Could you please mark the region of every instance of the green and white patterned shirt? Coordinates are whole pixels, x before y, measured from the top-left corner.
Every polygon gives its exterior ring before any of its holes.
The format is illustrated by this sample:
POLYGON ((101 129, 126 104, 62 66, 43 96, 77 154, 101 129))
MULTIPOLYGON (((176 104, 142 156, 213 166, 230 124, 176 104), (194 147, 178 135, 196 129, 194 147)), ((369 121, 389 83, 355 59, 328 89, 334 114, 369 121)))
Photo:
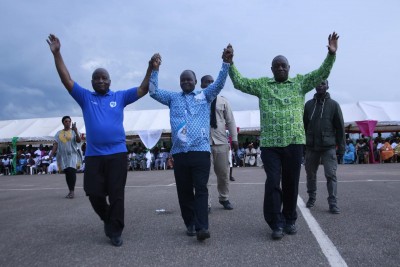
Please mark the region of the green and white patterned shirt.
POLYGON ((261 132, 260 143, 260 147, 285 147, 291 144, 305 144, 305 136, 303 122, 303 114, 304 110, 305 94, 313 89, 329 76, 331 70, 337 56, 328 54, 320 68, 305 75, 299 75, 284 82, 276 82, 274 78, 263 77, 256 79, 243 78, 234 65, 230 66, 229 75, 235 88, 241 91, 259 97, 260 121, 261 132))

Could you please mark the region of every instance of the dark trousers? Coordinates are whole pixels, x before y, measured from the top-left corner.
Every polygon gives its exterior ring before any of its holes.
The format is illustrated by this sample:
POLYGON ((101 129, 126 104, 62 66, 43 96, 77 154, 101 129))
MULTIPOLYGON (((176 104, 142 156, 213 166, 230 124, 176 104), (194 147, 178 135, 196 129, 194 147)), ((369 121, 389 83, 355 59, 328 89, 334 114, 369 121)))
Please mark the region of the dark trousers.
POLYGON ((210 167, 210 152, 189 152, 187 153, 180 153, 173 155, 174 163, 174 172, 177 189, 178 198, 182 217, 186 226, 195 225, 196 230, 204 229, 208 229, 208 192, 207 185, 209 177, 210 167))
POLYGON ((265 184, 264 204, 263 209, 265 221, 267 222, 271 229, 275 229, 279 227, 283 227, 287 224, 294 224, 297 219, 297 213, 296 209, 297 205, 298 188, 302 157, 303 153, 303 145, 292 144, 286 147, 261 147, 261 157, 267 177, 265 184))
POLYGON ((316 199, 317 183, 317 173, 321 161, 324 167, 324 171, 327 182, 328 198, 328 204, 337 204, 337 179, 336 175, 337 165, 336 150, 333 148, 328 150, 322 151, 314 151, 308 148, 306 152, 306 157, 305 168, 307 175, 307 192, 310 198, 316 199))
POLYGON ((74 191, 75 186, 76 182, 76 169, 71 167, 67 167, 69 168, 64 169, 64 171, 66 179, 67 184, 70 191, 74 191))
POLYGON ((118 153, 116 154, 101 156, 87 156, 85 160, 84 189, 89 198, 92 206, 95 211, 104 222, 109 225, 111 236, 120 236, 124 227, 124 193, 127 176, 127 153, 118 153), (106 198, 108 195, 108 203, 106 198))

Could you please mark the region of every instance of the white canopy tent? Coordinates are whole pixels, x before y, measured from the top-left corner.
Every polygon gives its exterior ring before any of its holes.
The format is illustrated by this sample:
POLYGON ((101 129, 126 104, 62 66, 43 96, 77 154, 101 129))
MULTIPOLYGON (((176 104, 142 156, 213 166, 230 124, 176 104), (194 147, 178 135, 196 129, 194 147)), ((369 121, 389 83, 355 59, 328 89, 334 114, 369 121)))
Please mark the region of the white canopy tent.
POLYGON ((378 122, 375 128, 375 132, 393 132, 400 131, 400 102, 390 102, 368 101, 360 101, 360 102, 349 104, 344 104, 340 106, 342 110, 346 128, 346 132, 353 133, 361 132, 360 131, 355 121, 362 121, 373 120, 378 122))
MULTIPOLYGON (((345 104, 341 105, 345 123, 348 132, 360 132, 355 121, 374 120, 378 120, 376 131, 385 132, 400 131, 400 111, 399 113, 400 102, 358 102, 351 104, 345 104)), ((43 118, 0 121, 0 145, 4 145, 10 143, 13 137, 18 137, 18 144, 46 142, 51 143, 57 131, 62 129, 61 117, 57 118, 43 118)), ((136 110, 124 112, 124 126, 127 138, 134 136, 145 136, 154 135, 158 132, 162 135, 169 135, 171 131, 169 119, 169 109, 161 109, 157 110, 136 110)), ((234 115, 237 126, 242 134, 259 134, 260 128, 260 115, 259 110, 247 110, 245 111, 234 111, 234 115)), ((85 134, 85 129, 83 117, 72 117, 72 121, 77 122, 77 126, 80 133, 85 134)))

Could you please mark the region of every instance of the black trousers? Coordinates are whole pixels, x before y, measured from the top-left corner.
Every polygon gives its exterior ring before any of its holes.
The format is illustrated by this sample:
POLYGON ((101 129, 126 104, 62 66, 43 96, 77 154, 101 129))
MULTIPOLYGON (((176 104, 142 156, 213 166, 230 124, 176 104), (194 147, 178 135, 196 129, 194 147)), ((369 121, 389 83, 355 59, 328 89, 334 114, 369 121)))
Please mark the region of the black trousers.
POLYGON ((69 168, 64 169, 65 176, 66 178, 66 182, 70 191, 74 191, 75 186, 76 182, 76 169, 71 167, 67 167, 69 168))
POLYGON ((174 172, 177 189, 178 198, 182 217, 186 226, 195 225, 196 230, 204 229, 208 229, 209 225, 208 220, 208 190, 207 186, 211 164, 210 159, 210 152, 197 152, 179 153, 173 155, 174 163, 174 172))
POLYGON ((298 189, 302 158, 303 154, 303 145, 292 144, 286 147, 261 147, 261 157, 267 177, 265 184, 264 205, 263 209, 265 221, 267 222, 271 229, 275 229, 279 227, 283 227, 287 224, 294 224, 297 219, 297 205, 298 189))
POLYGON ((90 201, 93 208, 102 220, 109 225, 111 236, 120 236, 124 227, 124 193, 127 176, 127 153, 119 153, 105 156, 89 156, 85 157, 84 189, 90 201), (108 203, 106 198, 108 195, 108 203))

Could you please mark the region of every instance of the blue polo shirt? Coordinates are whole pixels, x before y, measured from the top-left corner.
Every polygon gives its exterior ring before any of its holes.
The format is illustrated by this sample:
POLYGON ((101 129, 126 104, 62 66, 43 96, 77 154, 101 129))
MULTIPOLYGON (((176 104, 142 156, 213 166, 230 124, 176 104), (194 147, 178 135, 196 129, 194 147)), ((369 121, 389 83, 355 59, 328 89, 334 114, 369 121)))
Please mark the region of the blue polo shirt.
POLYGON ((75 82, 70 94, 80 106, 82 110, 86 129, 86 138, 87 146, 85 156, 99 156, 115 154, 116 153, 127 152, 125 131, 123 125, 124 113, 123 113, 125 106, 134 102, 139 99, 137 92, 137 87, 126 90, 114 92, 110 90, 104 95, 99 94, 81 87, 80 85, 75 82))

